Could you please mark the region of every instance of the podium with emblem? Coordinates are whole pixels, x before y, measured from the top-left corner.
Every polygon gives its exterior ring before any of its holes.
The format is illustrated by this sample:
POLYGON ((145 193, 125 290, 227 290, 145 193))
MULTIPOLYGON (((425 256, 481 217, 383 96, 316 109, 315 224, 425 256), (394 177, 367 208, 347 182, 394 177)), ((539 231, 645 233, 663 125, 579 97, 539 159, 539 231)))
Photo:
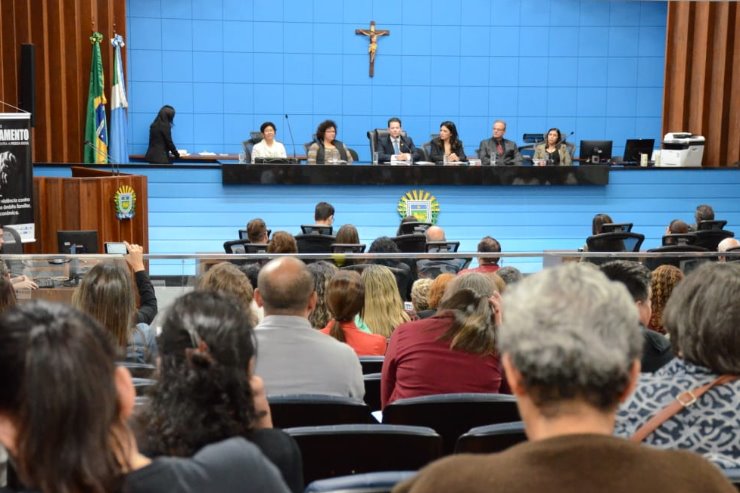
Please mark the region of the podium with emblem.
POLYGON ((72 177, 67 178, 49 177, 34 177, 34 217, 36 228, 36 242, 27 246, 26 253, 59 253, 57 242, 57 230, 98 230, 98 251, 103 252, 103 243, 125 241, 141 245, 145 252, 149 252, 148 233, 147 176, 120 173, 85 167, 71 167, 72 177))

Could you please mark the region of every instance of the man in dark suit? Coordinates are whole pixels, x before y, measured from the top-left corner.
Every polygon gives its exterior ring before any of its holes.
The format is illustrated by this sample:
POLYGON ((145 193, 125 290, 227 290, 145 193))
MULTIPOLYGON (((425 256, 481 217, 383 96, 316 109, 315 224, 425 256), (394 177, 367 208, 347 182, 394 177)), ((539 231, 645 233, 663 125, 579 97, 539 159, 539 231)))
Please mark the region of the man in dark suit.
POLYGON ((501 120, 496 120, 493 125, 493 134, 492 138, 481 141, 478 153, 482 165, 520 165, 522 160, 521 155, 515 142, 505 139, 506 123, 501 120))
POLYGON ((393 155, 397 161, 404 161, 423 160, 423 152, 416 148, 411 138, 406 135, 402 135, 402 126, 401 121, 398 117, 393 117, 388 120, 388 135, 381 136, 378 140, 378 145, 376 149, 379 163, 390 162, 393 155))

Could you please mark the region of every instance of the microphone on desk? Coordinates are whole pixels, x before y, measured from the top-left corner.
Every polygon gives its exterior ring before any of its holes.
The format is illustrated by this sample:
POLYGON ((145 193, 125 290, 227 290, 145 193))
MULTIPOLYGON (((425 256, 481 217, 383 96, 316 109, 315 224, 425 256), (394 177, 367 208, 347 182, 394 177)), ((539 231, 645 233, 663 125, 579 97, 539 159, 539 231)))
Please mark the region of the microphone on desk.
POLYGON ((293 156, 294 162, 297 158, 296 157, 296 152, 294 140, 290 123, 289 119, 288 114, 284 115, 289 132, 289 134, 293 151, 293 156))
POLYGON ((111 157, 109 154, 100 150, 89 140, 85 140, 84 145, 94 150, 98 156, 102 156, 106 158, 108 164, 110 164, 112 171, 114 175, 119 175, 119 170, 117 164, 111 157))

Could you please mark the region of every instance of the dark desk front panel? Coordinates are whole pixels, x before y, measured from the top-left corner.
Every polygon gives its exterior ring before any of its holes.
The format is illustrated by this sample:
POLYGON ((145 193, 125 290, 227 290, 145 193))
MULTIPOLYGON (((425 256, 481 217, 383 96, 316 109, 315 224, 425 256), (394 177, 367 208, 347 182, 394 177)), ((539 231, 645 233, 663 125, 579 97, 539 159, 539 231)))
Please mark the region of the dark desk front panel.
POLYGON ((609 166, 538 167, 522 166, 493 167, 487 166, 474 167, 432 166, 381 166, 361 165, 339 166, 318 165, 314 166, 295 165, 263 164, 265 165, 223 165, 222 170, 222 184, 316 185, 460 185, 464 186, 497 185, 522 185, 526 186, 573 185, 606 186, 609 180, 609 166))

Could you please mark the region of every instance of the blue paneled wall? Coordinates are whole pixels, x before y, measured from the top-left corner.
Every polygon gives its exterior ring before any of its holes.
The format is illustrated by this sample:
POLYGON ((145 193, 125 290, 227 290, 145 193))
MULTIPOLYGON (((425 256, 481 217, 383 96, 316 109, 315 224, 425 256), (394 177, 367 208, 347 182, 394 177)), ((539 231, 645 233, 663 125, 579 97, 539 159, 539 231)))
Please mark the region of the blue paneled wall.
POLYGON ((128 64, 130 103, 129 113, 131 153, 143 153, 147 147, 148 126, 163 103, 178 109, 173 135, 176 145, 191 152, 237 152, 242 141, 266 119, 277 123, 279 139, 289 143, 284 114, 288 113, 299 154, 321 120, 332 117, 339 126, 338 138, 359 151, 362 160, 368 161, 367 129, 386 126, 387 117, 398 114, 417 143, 425 142, 443 120, 455 120, 468 153, 473 153, 481 139, 489 137, 492 121, 501 117, 508 122, 507 137, 519 141, 524 132, 542 132, 553 125, 575 134, 573 139, 614 139, 614 155, 621 155, 626 138, 643 137, 660 139, 666 12, 666 2, 587 0, 276 0, 267 3, 253 0, 128 0, 128 64), (354 35, 355 28, 368 28, 371 18, 392 34, 379 39, 374 79, 368 77, 367 37, 354 35))

